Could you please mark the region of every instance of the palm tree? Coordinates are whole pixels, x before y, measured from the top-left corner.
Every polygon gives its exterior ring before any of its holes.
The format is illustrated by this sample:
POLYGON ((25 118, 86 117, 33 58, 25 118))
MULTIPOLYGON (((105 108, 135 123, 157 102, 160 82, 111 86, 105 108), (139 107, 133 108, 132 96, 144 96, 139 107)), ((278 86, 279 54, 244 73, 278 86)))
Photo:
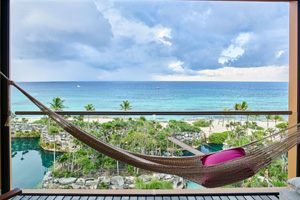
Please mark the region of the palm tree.
POLYGON ((64 99, 63 101, 60 97, 56 97, 54 98, 53 98, 51 103, 50 104, 50 108, 54 110, 55 111, 61 111, 65 108, 67 107, 64 105, 64 99))
POLYGON ((85 111, 95 111, 95 108, 93 104, 88 104, 85 106, 83 107, 87 110, 85 111))
MULTIPOLYGON (((242 109, 242 105, 240 103, 236 103, 234 106, 234 110, 237 111, 241 111, 242 109)), ((241 115, 241 119, 242 121, 242 117, 241 115)))
MULTIPOLYGON (((241 105, 241 109, 242 111, 246 111, 248 109, 248 105, 246 101, 243 101, 241 105)), ((249 119, 249 115, 247 115, 246 120, 248 123, 249 119)))
POLYGON ((234 110, 237 111, 246 111, 248 109, 248 105, 246 101, 244 101, 240 104, 241 103, 236 103, 234 106, 234 110))
POLYGON ((285 120, 283 119, 284 118, 279 115, 275 115, 273 119, 274 119, 275 124, 276 126, 277 122, 285 120))
MULTIPOLYGON (((95 111, 95 108, 93 104, 88 104, 85 106, 83 107, 87 110, 85 111, 95 111)), ((88 129, 90 129, 90 126, 89 128, 90 124, 89 120, 90 122, 89 117, 88 115, 88 129)))
MULTIPOLYGON (((50 104, 50 108, 54 110, 55 111, 61 111, 65 108, 67 107, 64 104, 64 99, 63 101, 60 97, 56 97, 54 98, 53 98, 51 103, 50 104)), ((55 170, 56 163, 55 160, 56 162, 56 147, 55 134, 53 134, 54 144, 53 162, 53 166, 55 170)), ((48 120, 49 122, 48 127, 50 124, 50 120, 48 120)), ((49 130, 49 127, 48 128, 49 130)))
POLYGON ((273 115, 266 115, 265 118, 266 116, 267 124, 267 128, 269 128, 269 121, 273 119, 273 115))
POLYGON ((246 101, 243 101, 241 105, 241 109, 242 111, 246 111, 248 109, 248 105, 246 101))
POLYGON ((237 111, 241 110, 241 104, 237 103, 234 105, 234 110, 237 111))
POLYGON ((132 108, 129 101, 127 100, 126 100, 121 103, 123 104, 120 104, 121 110, 126 111, 133 109, 132 108))
MULTIPOLYGON (((248 109, 248 105, 246 101, 242 101, 241 105, 240 103, 236 103, 234 106, 234 110, 237 111, 246 111, 248 109)), ((247 117, 247 122, 248 120, 248 115, 247 117)), ((242 121, 242 117, 241 115, 241 119, 242 121)))

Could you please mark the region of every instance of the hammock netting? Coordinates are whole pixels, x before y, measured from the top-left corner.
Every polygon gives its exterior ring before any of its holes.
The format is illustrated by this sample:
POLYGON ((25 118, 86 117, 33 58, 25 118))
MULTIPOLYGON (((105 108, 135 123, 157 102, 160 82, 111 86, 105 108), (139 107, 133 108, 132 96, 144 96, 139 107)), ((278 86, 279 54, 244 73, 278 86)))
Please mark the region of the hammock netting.
POLYGON ((56 113, 40 102, 24 90, 14 82, 8 79, 0 72, 3 77, 7 79, 8 82, 26 96, 31 101, 43 112, 49 116, 53 120, 67 132, 77 139, 99 152, 105 155, 138 168, 155 172, 177 175, 207 187, 217 187, 222 186, 240 181, 250 177, 257 173, 261 169, 266 167, 271 164, 271 162, 279 156, 285 153, 300 142, 299 128, 300 124, 295 125, 285 130, 277 132, 260 140, 255 141, 241 147, 245 150, 246 154, 242 157, 221 163, 209 166, 203 165, 201 160, 204 156, 167 157, 146 155, 135 153, 113 146, 102 141, 98 138, 72 124, 60 115, 56 113))

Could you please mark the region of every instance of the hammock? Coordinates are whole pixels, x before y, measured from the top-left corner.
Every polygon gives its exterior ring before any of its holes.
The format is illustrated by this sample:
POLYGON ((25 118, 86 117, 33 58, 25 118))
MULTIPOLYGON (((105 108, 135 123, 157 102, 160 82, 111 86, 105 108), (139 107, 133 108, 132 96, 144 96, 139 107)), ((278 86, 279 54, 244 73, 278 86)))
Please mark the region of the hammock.
POLYGON ((237 182, 243 180, 252 176, 261 169, 267 166, 276 158, 289 150, 297 144, 300 143, 299 124, 293 126, 283 131, 281 131, 243 146, 242 147, 245 152, 244 156, 225 162, 209 166, 202 165, 202 160, 204 156, 169 157, 151 156, 130 152, 111 145, 104 142, 92 135, 70 123, 60 115, 56 113, 44 105, 24 90, 14 82, 8 79, 4 74, 0 72, 1 75, 7 80, 9 84, 13 86, 26 96, 31 101, 43 112, 49 116, 53 120, 67 132, 77 139, 99 152, 117 160, 139 168, 155 172, 177 175, 207 187, 218 187, 237 182))

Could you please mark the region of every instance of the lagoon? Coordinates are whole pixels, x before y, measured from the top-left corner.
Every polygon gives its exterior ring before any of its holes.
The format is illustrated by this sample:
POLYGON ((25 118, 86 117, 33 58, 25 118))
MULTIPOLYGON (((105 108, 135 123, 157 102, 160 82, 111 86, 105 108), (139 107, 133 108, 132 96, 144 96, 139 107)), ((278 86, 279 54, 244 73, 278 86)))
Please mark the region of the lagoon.
MULTIPOLYGON (((39 188, 41 182, 44 176, 49 169, 53 165, 54 153, 42 150, 39 145, 39 139, 35 138, 14 138, 12 141, 12 183, 13 187, 17 187, 26 189, 39 188)), ((206 153, 211 152, 222 149, 222 146, 218 145, 210 144, 202 144, 198 149, 206 153)), ((187 189, 198 189, 202 187, 201 185, 191 182, 187 182, 187 189)), ((187 151, 184 155, 190 155, 187 151)))
POLYGON ((12 139, 12 187, 26 188, 30 189, 31 188, 37 188, 41 182, 45 174, 52 165, 54 157, 52 152, 48 152, 43 150, 39 147, 39 139, 30 139, 26 138, 22 139, 18 138, 16 139, 12 139))

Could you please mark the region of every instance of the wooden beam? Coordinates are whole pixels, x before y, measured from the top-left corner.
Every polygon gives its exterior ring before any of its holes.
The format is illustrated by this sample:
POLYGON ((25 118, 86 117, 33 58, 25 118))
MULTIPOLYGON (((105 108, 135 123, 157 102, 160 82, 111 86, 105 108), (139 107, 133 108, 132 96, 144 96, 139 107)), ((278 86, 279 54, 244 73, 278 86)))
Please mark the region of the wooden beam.
MULTIPOLYGON (((300 8, 299 1, 297 1, 297 68, 298 72, 297 76, 298 80, 298 94, 297 92, 298 105, 297 112, 298 110, 297 122, 300 123, 300 101, 299 103, 300 97, 300 48, 300 33, 299 29, 300 25, 300 17, 299 12, 300 8)), ((296 171, 296 176, 299 177, 300 177, 300 144, 297 145, 297 146, 296 171)))
POLYGON ((187 195, 208 194, 222 194, 226 195, 231 194, 236 194, 234 195, 242 194, 246 195, 247 194, 252 195, 256 194, 258 195, 267 194, 271 194, 278 195, 279 191, 285 188, 283 187, 269 187, 267 188, 261 187, 259 188, 214 188, 192 189, 185 189, 157 190, 156 189, 150 190, 128 189, 115 190, 107 189, 109 190, 95 189, 22 189, 22 195, 70 195, 74 196, 99 195, 136 195, 134 196, 143 195, 187 195))
MULTIPOLYGON (((9 128, 6 124, 9 112, 9 87, 7 81, 1 78, 0 83, 0 97, 1 95, 0 102, 0 119, 1 123, 0 128, 0 148, 1 162, 0 164, 1 168, 0 173, 1 179, 0 177, 1 183, 1 192, 4 193, 9 192, 11 187, 11 162, 10 155, 11 157, 10 150, 10 135, 9 128)), ((0 3, 0 69, 2 73, 9 77, 9 18, 10 0, 2 0, 0 3)))
POLYGON ((16 188, 12 190, 1 195, 0 196, 0 200, 5 200, 10 199, 18 195, 22 194, 22 191, 18 188, 16 188))
MULTIPOLYGON (((120 115, 122 116, 126 115, 128 116, 135 115, 139 116, 144 115, 180 115, 201 116, 208 116, 227 115, 231 116, 242 115, 292 115, 292 111, 57 111, 58 114, 63 115, 98 115, 96 116, 103 115, 107 116, 120 115)), ((15 114, 18 115, 44 115, 45 113, 41 111, 16 111, 15 114)))
MULTIPOLYGON (((289 20, 289 73, 289 109, 294 113, 289 116, 289 125, 293 125, 299 122, 298 114, 299 110, 299 106, 298 99, 300 94, 299 91, 299 79, 298 72, 299 74, 298 61, 298 2, 295 1, 290 3, 290 7, 289 11, 290 15, 289 20)), ((297 176, 297 147, 295 147, 288 152, 288 177, 291 178, 297 176)))
POLYGON ((201 156, 205 154, 200 151, 188 145, 173 137, 168 137, 168 140, 181 147, 185 150, 186 150, 194 154, 195 155, 199 155, 201 156))

